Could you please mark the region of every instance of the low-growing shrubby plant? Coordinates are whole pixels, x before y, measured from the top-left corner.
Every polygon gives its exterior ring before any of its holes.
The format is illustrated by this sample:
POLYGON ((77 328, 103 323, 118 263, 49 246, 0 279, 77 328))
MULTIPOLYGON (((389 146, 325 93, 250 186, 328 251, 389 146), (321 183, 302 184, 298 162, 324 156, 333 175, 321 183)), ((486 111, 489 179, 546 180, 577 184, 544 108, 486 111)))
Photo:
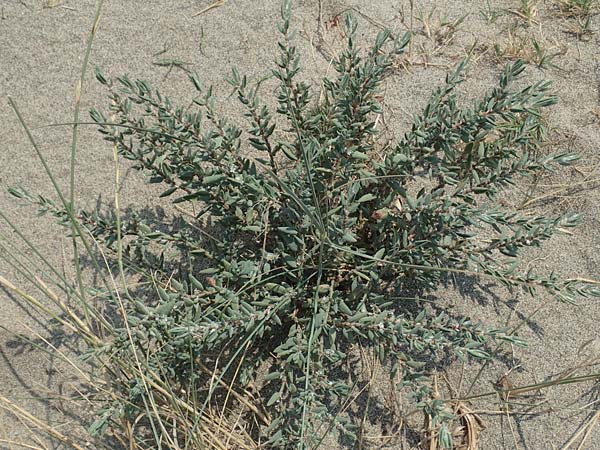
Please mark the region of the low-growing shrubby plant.
POLYGON ((97 79, 108 89, 111 103, 107 114, 94 109, 90 114, 117 153, 166 189, 159 195, 194 211, 171 227, 161 226, 137 213, 123 218, 120 211, 75 211, 17 187, 10 192, 55 215, 83 241, 95 238, 110 269, 121 268, 123 283, 132 273, 140 275, 141 288, 94 287, 93 293, 106 303, 101 309, 85 304, 80 315, 67 307, 65 322, 86 316, 91 326, 75 324, 87 341, 86 361, 104 374, 104 385, 96 395, 104 404, 91 428, 93 434, 135 423, 134 441, 141 448, 213 448, 202 440, 222 417, 238 412, 252 437, 268 448, 316 448, 331 429, 337 430, 343 439, 356 439, 356 425, 347 409, 359 374, 347 373, 345 363, 357 346, 369 347, 435 424, 441 445, 451 446, 448 408, 432 395, 428 372, 434 363, 448 357, 488 359, 490 344, 506 342, 522 346, 526 343, 509 329, 487 326, 469 317, 458 318, 420 301, 422 295, 456 274, 497 281, 510 289, 521 289, 533 295, 541 289, 566 302, 600 293, 587 281, 535 273, 519 266, 519 253, 580 222, 579 214, 560 217, 530 216, 515 212, 496 201, 505 188, 519 178, 567 165, 578 157, 572 153, 544 154, 540 147, 546 134, 541 111, 557 102, 547 81, 516 89, 511 83, 526 69, 521 60, 504 68, 497 85, 470 107, 459 106, 455 88, 462 82, 468 61, 462 61, 433 94, 404 137, 394 144, 378 144, 381 87, 410 38, 382 30, 368 52, 359 50, 353 16, 345 16, 346 47, 333 63, 337 75, 323 80, 319 93, 301 79, 300 60, 290 27, 290 3, 283 2, 277 62, 270 75, 279 84, 273 109, 261 101, 261 81, 253 83, 234 69, 228 81, 244 110, 246 128, 218 114, 212 89, 204 87, 197 76, 189 77, 197 94, 191 106, 179 107, 141 80, 112 79, 97 71, 97 79), (217 406, 222 413, 216 423, 207 419, 217 406))

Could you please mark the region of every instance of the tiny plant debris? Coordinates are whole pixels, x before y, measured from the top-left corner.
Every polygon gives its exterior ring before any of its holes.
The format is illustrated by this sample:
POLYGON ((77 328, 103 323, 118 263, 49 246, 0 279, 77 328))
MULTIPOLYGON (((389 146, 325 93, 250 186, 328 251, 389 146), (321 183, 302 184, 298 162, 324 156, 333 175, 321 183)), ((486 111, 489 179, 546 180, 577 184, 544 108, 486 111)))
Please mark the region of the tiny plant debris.
POLYGON ((491 326, 424 306, 419 296, 453 276, 470 276, 534 295, 543 290, 563 302, 600 295, 595 282, 539 273, 518 264, 521 252, 579 224, 580 214, 559 217, 531 216, 512 210, 495 200, 518 177, 559 169, 579 159, 575 153, 546 153, 539 149, 546 135, 542 110, 556 103, 549 81, 513 88, 525 65, 520 59, 506 66, 496 85, 471 106, 460 106, 455 88, 463 81, 468 61, 462 61, 433 92, 424 110, 415 114, 412 128, 394 145, 378 148, 381 88, 398 55, 403 54, 411 35, 380 31, 372 47, 364 52, 357 43, 357 21, 347 13, 334 26, 343 28, 347 45, 332 64, 337 74, 323 80, 321 93, 301 80, 301 63, 290 26, 291 6, 287 0, 282 3, 278 55, 270 75, 278 83, 274 111, 261 100, 261 80, 255 84, 234 68, 228 80, 248 122, 244 128, 217 113, 214 91, 190 73, 194 106, 179 107, 142 80, 108 77, 97 69, 96 78, 109 92, 108 114, 93 108, 91 117, 118 154, 165 188, 160 196, 193 211, 175 227, 162 226, 136 213, 122 219, 119 211, 76 211, 21 188, 11 188, 12 195, 37 205, 41 213, 51 213, 83 240, 93 237, 110 263, 117 261, 125 273, 141 277, 140 288, 93 288, 92 294, 106 303, 110 317, 91 307, 84 312, 95 319, 85 328, 72 308, 64 311, 88 343, 84 358, 105 375, 106 382, 93 398, 105 400, 89 430, 94 435, 128 425, 129 435, 141 448, 225 448, 205 441, 227 427, 227 416, 242 413, 230 423, 244 423, 248 433, 231 433, 231 444, 244 449, 244 438, 255 435, 266 449, 317 448, 332 429, 343 439, 356 440, 358 426, 347 405, 356 396, 357 374, 347 373, 347 360, 357 346, 368 347, 429 421, 440 447, 452 447, 451 419, 461 410, 435 395, 428 368, 444 357, 491 359, 490 346, 505 342, 524 347, 527 343, 508 329, 491 326))

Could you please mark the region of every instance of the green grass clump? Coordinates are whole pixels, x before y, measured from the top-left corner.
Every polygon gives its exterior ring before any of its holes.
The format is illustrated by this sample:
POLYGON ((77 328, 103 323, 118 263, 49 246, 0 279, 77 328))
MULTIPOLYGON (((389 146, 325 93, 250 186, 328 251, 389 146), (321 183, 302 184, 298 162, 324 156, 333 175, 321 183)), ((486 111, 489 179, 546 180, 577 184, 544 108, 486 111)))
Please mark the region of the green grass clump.
POLYGON ((267 448, 316 448, 333 428, 350 441, 357 439, 357 424, 347 409, 360 375, 344 371, 356 346, 371 348, 436 427, 440 444, 451 446, 448 407, 433 395, 428 373, 432 363, 449 356, 488 360, 490 345, 506 342, 523 346, 525 342, 509 330, 486 326, 466 317, 453 317, 438 308, 424 308, 421 296, 457 274, 492 280, 533 294, 544 289, 562 301, 600 294, 594 285, 579 279, 566 280, 519 268, 521 249, 538 245, 579 222, 578 214, 561 217, 527 216, 496 204, 497 195, 519 178, 569 164, 578 157, 569 153, 542 155, 540 147, 545 135, 541 111, 556 102, 546 81, 518 89, 510 85, 525 69, 521 60, 505 68, 497 86, 470 107, 459 107, 455 93, 468 62, 461 62, 434 93, 403 139, 382 148, 378 142, 381 85, 410 38, 382 31, 366 53, 357 47, 356 24, 351 15, 345 16, 346 48, 333 63, 337 76, 324 80, 319 95, 300 79, 300 59, 290 31, 290 4, 284 1, 276 67, 268 74, 278 82, 274 113, 259 97, 262 80, 254 83, 234 69, 228 81, 244 110, 246 129, 217 114, 213 92, 192 75, 196 96, 191 107, 178 107, 142 80, 110 79, 97 70, 97 79, 108 89, 111 102, 108 115, 93 109, 91 116, 116 152, 166 188, 160 196, 195 211, 170 228, 136 214, 122 219, 120 211, 78 211, 18 188, 10 192, 53 214, 82 240, 101 244, 108 268, 119 271, 123 283, 118 290, 109 283, 90 292, 104 300, 104 307, 91 307, 84 289, 62 287, 83 301, 86 321, 64 304, 61 321, 86 338, 86 360, 105 377, 97 398, 103 405, 90 429, 94 435, 108 430, 136 448, 242 448, 259 439, 267 448), (125 288, 128 275, 138 274, 142 283, 136 288, 125 288), (243 419, 236 424, 229 421, 236 413, 243 419), (233 444, 222 436, 238 434, 233 444))

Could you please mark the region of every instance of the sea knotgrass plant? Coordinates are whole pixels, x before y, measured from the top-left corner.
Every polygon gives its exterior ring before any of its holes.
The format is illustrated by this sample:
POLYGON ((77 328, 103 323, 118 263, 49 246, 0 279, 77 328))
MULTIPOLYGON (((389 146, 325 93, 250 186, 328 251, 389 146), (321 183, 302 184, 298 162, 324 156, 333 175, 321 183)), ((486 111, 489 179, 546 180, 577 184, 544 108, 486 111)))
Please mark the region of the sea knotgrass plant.
MULTIPOLYGON (((331 429, 339 430, 340 438, 356 439, 356 426, 347 406, 359 378, 345 364, 357 345, 371 348, 437 428, 439 443, 450 447, 449 413, 442 400, 434 398, 427 374, 432 363, 449 356, 490 359, 490 344, 526 344, 508 329, 487 326, 467 317, 457 318, 420 302, 420 293, 435 288, 454 274, 495 280, 510 289, 522 289, 532 295, 543 289, 563 302, 600 294, 593 283, 523 270, 518 261, 523 248, 536 246, 580 222, 579 214, 560 217, 528 216, 499 205, 497 197, 518 178, 569 164, 578 158, 572 153, 545 154, 540 148, 546 134, 541 110, 555 103, 549 81, 515 89, 511 84, 526 67, 520 60, 504 68, 497 86, 468 108, 458 105, 456 88, 463 80, 467 61, 462 62, 433 93, 425 109, 414 117, 412 128, 395 145, 378 146, 381 85, 411 38, 382 31, 366 53, 357 47, 357 25, 351 15, 345 16, 346 47, 333 63, 337 76, 323 80, 320 96, 300 78, 300 60, 290 27, 290 2, 283 1, 277 62, 270 74, 278 83, 275 112, 259 98, 261 81, 253 83, 234 69, 228 81, 244 110, 248 125, 244 129, 218 114, 212 88, 205 88, 196 75, 189 76, 196 93, 192 107, 179 107, 144 82, 123 77, 112 80, 97 69, 96 78, 109 90, 109 113, 93 109, 90 115, 113 150, 149 176, 149 182, 166 185, 161 195, 195 212, 172 227, 161 226, 137 213, 121 218, 121 211, 73 211, 64 198, 62 204, 15 187, 11 193, 56 216, 78 239, 98 244, 107 283, 88 291, 106 303, 83 308, 88 324, 47 287, 62 312, 55 319, 86 339, 85 359, 105 376, 97 397, 104 403, 90 429, 93 435, 127 425, 136 448, 227 448, 219 434, 230 416, 239 413, 253 437, 268 448, 316 448, 331 429), (127 276, 139 274, 142 288, 127 288, 127 276), (114 254, 123 286, 112 288, 114 263, 114 254)), ((77 299, 79 291, 63 282, 63 291, 77 299)), ((242 438, 230 444, 242 449, 242 438)))

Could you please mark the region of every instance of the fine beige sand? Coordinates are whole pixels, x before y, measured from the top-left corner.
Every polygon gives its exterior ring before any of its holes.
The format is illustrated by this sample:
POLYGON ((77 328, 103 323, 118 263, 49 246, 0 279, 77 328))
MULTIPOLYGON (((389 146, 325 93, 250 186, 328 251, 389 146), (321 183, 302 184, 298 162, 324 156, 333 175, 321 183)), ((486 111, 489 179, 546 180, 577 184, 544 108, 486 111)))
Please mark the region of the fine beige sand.
MULTIPOLYGON (((578 36, 570 32, 578 23, 558 9, 559 0, 529 1, 537 7, 528 20, 520 9, 521 0, 415 0, 412 15, 409 0, 296 0, 293 26, 299 30, 298 43, 304 55, 304 77, 316 84, 329 71, 330 53, 339 47, 340 33, 334 17, 352 7, 359 21, 362 39, 372 37, 382 25, 398 32, 411 27, 417 32, 408 61, 404 60, 385 84, 385 121, 389 134, 399 136, 409 127, 411 115, 420 111, 432 90, 442 82, 446 72, 472 49, 474 61, 468 72, 468 81, 459 88, 467 102, 493 85, 504 64, 517 54, 530 61, 522 83, 545 79, 554 80, 559 102, 546 115, 550 130, 547 151, 570 149, 583 155, 580 163, 539 180, 534 187, 529 179, 504 194, 502 201, 515 206, 534 198, 526 208, 532 214, 585 213, 585 222, 569 236, 555 237, 541 249, 527 253, 525 262, 543 272, 555 271, 562 276, 600 279, 600 91, 600 15, 591 15, 588 34, 578 36), (554 56, 551 66, 537 67, 542 56, 554 56), (535 38, 543 49, 536 55, 530 38, 535 38), (466 14, 465 20, 454 29, 450 24, 466 14)), ((72 277, 70 242, 61 228, 6 193, 8 187, 18 185, 53 198, 52 187, 7 100, 9 95, 16 102, 62 187, 68 187, 71 128, 42 126, 73 121, 75 90, 95 9, 94 0, 0 0, 0 208, 51 262, 72 277)), ((220 111, 239 117, 239 110, 223 79, 234 65, 250 76, 261 76, 275 57, 280 0, 172 0, 105 0, 91 56, 90 69, 99 65, 107 75, 144 78, 175 100, 187 101, 194 95, 184 70, 154 64, 167 58, 183 61, 221 96, 220 111)), ((436 294, 441 304, 497 326, 516 323, 546 304, 520 331, 530 342, 529 350, 507 348, 499 361, 486 367, 471 394, 493 391, 496 382, 520 386, 556 379, 570 370, 571 377, 600 371, 600 300, 582 301, 576 306, 550 301, 541 294, 533 298, 486 284, 473 285, 459 280, 458 287, 445 287, 436 294)), ((0 394, 85 445, 86 417, 59 402, 46 402, 44 398, 63 391, 74 377, 63 363, 19 342, 14 334, 51 337, 68 352, 69 346, 50 324, 42 322, 9 291, 0 288, 0 394)), ((479 414, 485 426, 479 437, 481 449, 562 449, 600 409, 599 380, 544 389, 511 400, 516 403, 510 410, 492 396, 469 404, 479 414)), ((113 153, 92 126, 80 126, 76 174, 77 202, 80 207, 110 204, 113 197, 113 153)), ((0 408, 0 449, 63 448, 36 440, 30 427, 4 408, 0 408)), ((159 189, 145 185, 143 177, 122 161, 122 208, 170 207, 155 200, 159 189)), ((456 363, 444 369, 456 396, 464 396, 481 365, 456 363)), ((81 120, 87 121, 89 107, 107 108, 106 94, 88 70, 82 98, 81 120)), ((414 449, 415 438, 408 425, 418 430, 422 423, 409 423, 393 440, 370 440, 364 448, 414 449)), ((0 258, 0 275, 36 295, 27 281, 0 258)), ((383 400, 368 421, 370 435, 382 435, 377 415, 394 417, 383 400)), ((600 449, 600 425, 591 428, 581 449, 600 449)), ((19 242, 7 224, 0 221, 0 236, 19 242)), ((383 374, 373 397, 384 398, 386 385, 383 374)), ((441 371, 436 378, 445 396, 451 393, 441 371)), ((334 440, 323 448, 341 448, 334 440)))

